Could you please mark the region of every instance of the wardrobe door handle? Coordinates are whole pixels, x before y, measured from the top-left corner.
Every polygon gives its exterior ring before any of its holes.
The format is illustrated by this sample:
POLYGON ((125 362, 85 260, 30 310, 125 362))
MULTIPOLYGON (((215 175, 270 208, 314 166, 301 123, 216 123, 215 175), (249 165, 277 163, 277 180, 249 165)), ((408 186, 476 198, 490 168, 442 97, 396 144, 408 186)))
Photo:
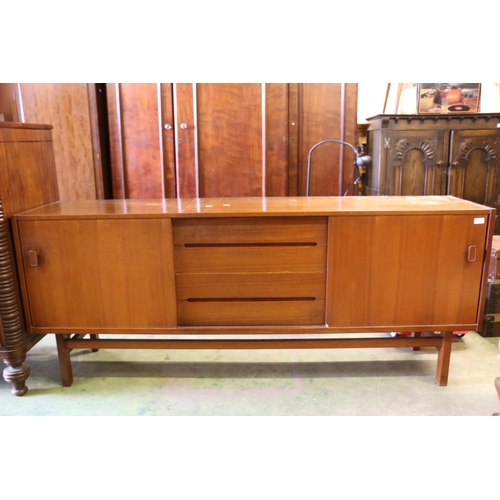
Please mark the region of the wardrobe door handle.
POLYGON ((468 261, 471 262, 475 262, 477 257, 477 246, 469 246, 468 251, 468 261))
POLYGON ((28 253, 29 260, 30 266, 34 267, 38 266, 38 256, 36 251, 34 250, 30 250, 28 253))

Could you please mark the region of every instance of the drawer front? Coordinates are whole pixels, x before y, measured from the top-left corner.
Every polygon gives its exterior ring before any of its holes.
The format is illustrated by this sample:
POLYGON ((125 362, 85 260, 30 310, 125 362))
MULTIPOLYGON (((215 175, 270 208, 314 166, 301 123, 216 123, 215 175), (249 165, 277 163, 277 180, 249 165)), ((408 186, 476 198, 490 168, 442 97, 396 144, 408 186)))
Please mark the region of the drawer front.
POLYGON ((327 238, 327 217, 322 217, 248 217, 244 218, 218 218, 196 219, 173 219, 174 235, 174 245, 179 246, 186 245, 219 244, 270 243, 274 244, 281 243, 307 243, 326 244, 327 238))
POLYGON ((325 316, 325 299, 297 300, 256 300, 214 300, 178 301, 178 316, 179 326, 231 326, 235 325, 246 326, 253 326, 304 325, 323 325, 325 316))
POLYGON ((265 297, 274 299, 281 298, 325 298, 325 272, 321 273, 218 273, 210 274, 178 273, 176 277, 177 299, 182 300, 194 300, 206 298, 215 299, 227 299, 240 298, 249 299, 253 297, 265 297))
POLYGON ((277 273, 292 272, 307 272, 311 273, 324 272, 326 259, 326 245, 319 246, 240 246, 229 246, 199 247, 174 247, 174 256, 177 273, 204 273, 273 272, 277 273))
POLYGON ((174 257, 178 306, 178 320, 180 326, 233 325, 298 325, 325 324, 326 258, 327 219, 322 217, 290 218, 249 218, 227 219, 190 219, 174 221, 174 257))

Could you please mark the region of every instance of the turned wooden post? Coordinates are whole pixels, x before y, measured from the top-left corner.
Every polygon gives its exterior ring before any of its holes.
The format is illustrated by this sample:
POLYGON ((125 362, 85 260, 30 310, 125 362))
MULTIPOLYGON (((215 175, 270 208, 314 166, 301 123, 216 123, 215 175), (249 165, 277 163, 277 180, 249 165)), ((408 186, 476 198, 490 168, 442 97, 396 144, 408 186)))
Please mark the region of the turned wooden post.
MULTIPOLYGON (((499 374, 496 378, 494 384, 498 395, 499 401, 500 399, 500 355, 497 356, 499 368, 499 374)), ((500 416, 500 412, 496 412, 498 413, 494 413, 493 416, 500 416)), ((499 342, 499 349, 500 347, 500 340, 499 342)))
POLYGON ((6 367, 3 372, 4 379, 13 386, 12 393, 17 396, 23 396, 27 391, 26 380, 30 374, 29 366, 24 363, 26 356, 26 351, 23 332, 21 324, 19 306, 16 294, 13 269, 9 247, 3 205, 0 197, 0 314, 5 350, 7 356, 4 360, 6 367))

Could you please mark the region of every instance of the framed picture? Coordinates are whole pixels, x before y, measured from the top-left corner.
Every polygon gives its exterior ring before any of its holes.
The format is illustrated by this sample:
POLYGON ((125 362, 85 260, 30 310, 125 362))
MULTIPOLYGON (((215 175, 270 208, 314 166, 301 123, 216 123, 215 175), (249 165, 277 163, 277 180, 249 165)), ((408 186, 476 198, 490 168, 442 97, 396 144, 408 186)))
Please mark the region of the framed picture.
POLYGON ((418 113, 433 114, 464 113, 475 113, 479 112, 480 95, 481 83, 418 83, 418 100, 417 98, 418 113))

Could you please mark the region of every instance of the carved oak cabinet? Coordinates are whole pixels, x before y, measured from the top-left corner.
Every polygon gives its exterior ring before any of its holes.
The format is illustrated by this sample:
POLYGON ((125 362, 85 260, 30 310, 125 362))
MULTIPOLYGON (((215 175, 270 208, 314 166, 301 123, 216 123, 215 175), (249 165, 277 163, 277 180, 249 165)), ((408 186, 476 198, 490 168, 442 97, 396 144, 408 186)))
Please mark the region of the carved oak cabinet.
MULTIPOLYGON (((368 153, 373 157, 373 166, 367 171, 366 195, 441 195, 448 194, 493 207, 498 211, 500 207, 500 114, 453 114, 451 115, 379 115, 368 119, 367 137, 368 153)), ((498 220, 495 233, 500 233, 500 219, 498 220)))
POLYGON ((453 330, 476 329, 482 320, 494 210, 459 198, 443 196, 424 197, 298 197, 72 201, 52 203, 14 216, 13 226, 27 328, 31 334, 56 333, 63 384, 68 387, 73 381, 69 353, 72 348, 212 348, 412 347, 431 346, 438 348, 437 383, 445 386, 447 382, 453 330), (390 331, 438 331, 443 335, 393 338, 386 334, 390 331), (127 334, 142 334, 143 340, 127 338, 127 334), (335 333, 360 334, 350 339, 335 333), (96 338, 100 333, 112 334, 112 338, 96 338), (169 338, 147 338, 156 333, 169 338))

